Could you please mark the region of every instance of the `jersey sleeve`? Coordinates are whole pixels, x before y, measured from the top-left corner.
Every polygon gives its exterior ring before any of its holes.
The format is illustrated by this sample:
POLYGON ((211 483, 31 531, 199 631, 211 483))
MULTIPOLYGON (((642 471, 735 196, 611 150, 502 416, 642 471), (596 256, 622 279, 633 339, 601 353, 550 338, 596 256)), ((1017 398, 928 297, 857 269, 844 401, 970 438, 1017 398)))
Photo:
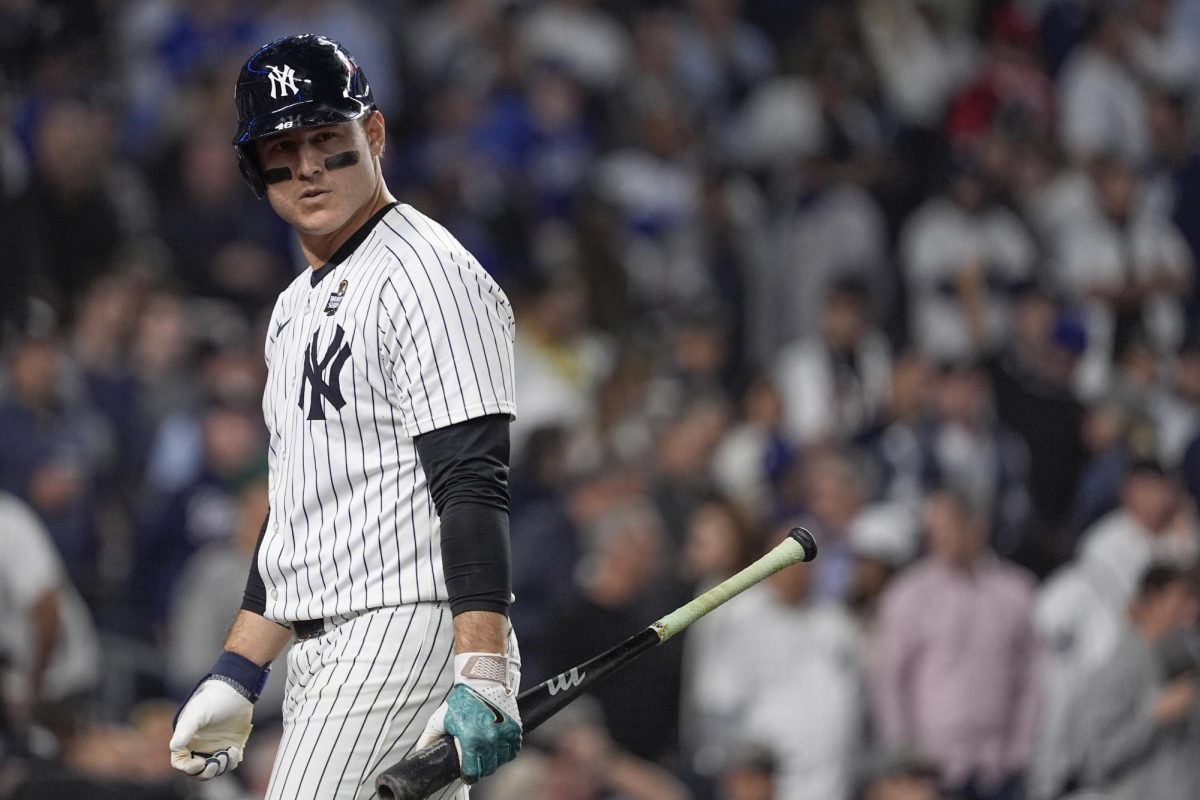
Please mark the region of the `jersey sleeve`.
POLYGON ((383 371, 394 391, 405 433, 411 437, 480 416, 500 414, 515 418, 513 367, 514 320, 509 302, 501 290, 472 258, 424 241, 414 246, 381 288, 379 300, 380 349, 383 371))

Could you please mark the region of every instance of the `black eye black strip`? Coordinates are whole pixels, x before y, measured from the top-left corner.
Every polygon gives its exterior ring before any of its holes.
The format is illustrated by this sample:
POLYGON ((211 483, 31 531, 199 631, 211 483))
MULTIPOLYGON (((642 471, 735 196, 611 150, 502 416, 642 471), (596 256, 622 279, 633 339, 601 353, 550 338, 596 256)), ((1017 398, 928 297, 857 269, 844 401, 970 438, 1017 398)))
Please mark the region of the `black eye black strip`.
POLYGON ((263 171, 262 178, 265 184, 270 185, 292 180, 292 173, 290 169, 286 167, 279 167, 263 171))

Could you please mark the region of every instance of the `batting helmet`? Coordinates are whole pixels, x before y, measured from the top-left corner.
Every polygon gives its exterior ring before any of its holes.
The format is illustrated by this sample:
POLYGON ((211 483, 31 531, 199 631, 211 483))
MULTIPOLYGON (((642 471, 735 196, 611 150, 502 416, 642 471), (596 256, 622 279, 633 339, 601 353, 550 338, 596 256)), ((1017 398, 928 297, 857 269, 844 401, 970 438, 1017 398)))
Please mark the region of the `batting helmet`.
POLYGON ((264 198, 266 189, 253 140, 282 131, 341 123, 361 118, 374 109, 375 105, 365 74, 342 45, 324 36, 305 34, 281 38, 263 46, 249 58, 241 71, 235 89, 235 99, 238 115, 238 131, 233 141, 241 172, 258 198, 264 198))

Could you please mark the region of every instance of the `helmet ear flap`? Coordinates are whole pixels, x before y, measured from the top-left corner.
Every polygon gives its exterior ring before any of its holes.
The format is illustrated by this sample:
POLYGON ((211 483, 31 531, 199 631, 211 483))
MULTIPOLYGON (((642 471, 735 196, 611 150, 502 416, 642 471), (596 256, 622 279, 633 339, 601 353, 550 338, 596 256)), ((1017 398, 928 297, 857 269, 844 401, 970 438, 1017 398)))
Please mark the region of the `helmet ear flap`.
POLYGON ((236 146, 238 167, 242 175, 258 199, 263 199, 266 195, 266 188, 257 159, 254 154, 247 152, 247 145, 236 146))

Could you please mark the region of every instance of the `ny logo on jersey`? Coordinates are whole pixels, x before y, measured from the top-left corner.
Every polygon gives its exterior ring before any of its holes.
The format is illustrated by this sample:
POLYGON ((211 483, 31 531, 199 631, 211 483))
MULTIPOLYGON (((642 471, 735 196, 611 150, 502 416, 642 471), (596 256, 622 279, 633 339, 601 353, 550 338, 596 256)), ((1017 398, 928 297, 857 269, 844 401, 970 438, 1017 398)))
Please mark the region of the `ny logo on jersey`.
POLYGON ((318 360, 318 332, 314 332, 310 347, 306 352, 299 402, 301 410, 305 405, 306 386, 312 387, 307 420, 326 420, 323 400, 327 401, 337 410, 343 408, 346 402, 340 388, 340 372, 351 354, 349 344, 343 342, 345 330, 338 324, 333 338, 322 357, 318 360))
POLYGON ((296 84, 295 73, 289 65, 285 65, 281 68, 273 65, 266 66, 270 71, 269 78, 271 82, 271 98, 278 98, 287 97, 289 92, 294 95, 298 95, 298 88, 296 84))

